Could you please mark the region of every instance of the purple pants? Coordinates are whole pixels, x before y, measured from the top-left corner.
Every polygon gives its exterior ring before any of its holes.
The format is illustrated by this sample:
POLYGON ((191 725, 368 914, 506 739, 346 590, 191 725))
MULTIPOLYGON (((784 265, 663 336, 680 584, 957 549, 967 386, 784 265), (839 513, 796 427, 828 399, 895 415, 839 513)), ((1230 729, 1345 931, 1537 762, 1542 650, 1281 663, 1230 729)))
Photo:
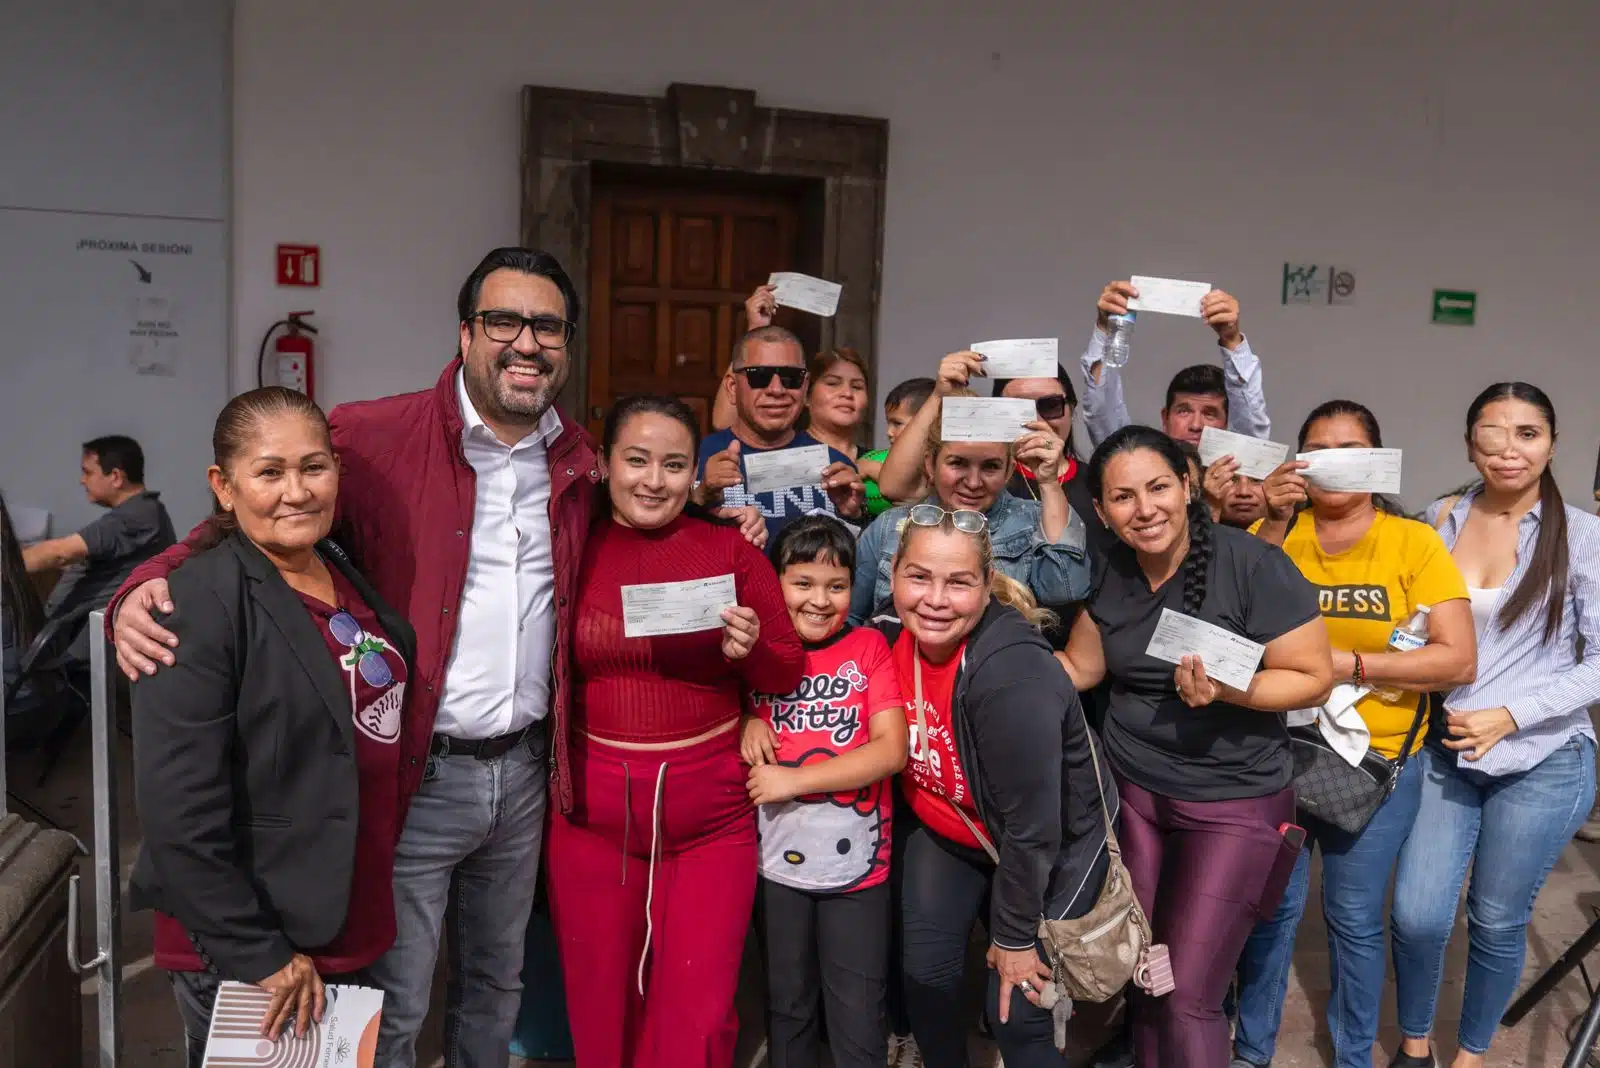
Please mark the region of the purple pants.
POLYGON ((1168 945, 1176 986, 1171 994, 1154 999, 1134 990, 1130 1000, 1136 1064, 1143 1068, 1227 1068, 1231 1058, 1230 1030, 1221 1006, 1246 940, 1259 918, 1262 899, 1281 848, 1280 825, 1296 818, 1293 789, 1258 798, 1211 802, 1177 801, 1121 781, 1121 845, 1135 892, 1152 925, 1156 942, 1168 945))

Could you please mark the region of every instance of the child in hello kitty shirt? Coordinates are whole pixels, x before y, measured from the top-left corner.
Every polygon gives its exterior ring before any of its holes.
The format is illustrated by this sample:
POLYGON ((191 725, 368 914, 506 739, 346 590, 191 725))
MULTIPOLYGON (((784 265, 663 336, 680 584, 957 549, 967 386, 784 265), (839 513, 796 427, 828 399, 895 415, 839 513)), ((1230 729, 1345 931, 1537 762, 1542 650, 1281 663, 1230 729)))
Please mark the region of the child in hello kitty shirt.
POLYGON ((806 649, 805 672, 797 689, 786 695, 752 694, 740 748, 750 768, 749 792, 758 809, 761 862, 758 908, 765 948, 769 996, 769 1055, 773 1065, 808 1068, 822 1064, 820 1010, 825 1002, 828 1045, 837 1068, 882 1068, 887 1058, 888 1035, 886 1009, 891 923, 888 871, 890 849, 891 777, 906 765, 908 738, 903 701, 888 642, 879 631, 847 625, 855 557, 855 538, 839 520, 817 514, 782 529, 769 550, 793 623, 806 649))

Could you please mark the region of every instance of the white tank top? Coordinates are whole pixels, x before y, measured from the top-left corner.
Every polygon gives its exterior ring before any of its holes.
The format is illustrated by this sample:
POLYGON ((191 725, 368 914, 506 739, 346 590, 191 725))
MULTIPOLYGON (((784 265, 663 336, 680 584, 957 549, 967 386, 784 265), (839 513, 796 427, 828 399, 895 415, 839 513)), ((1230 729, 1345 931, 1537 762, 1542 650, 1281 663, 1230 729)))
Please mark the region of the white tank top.
POLYGON ((1492 618, 1494 610, 1503 587, 1487 588, 1489 589, 1468 587, 1472 615, 1477 637, 1481 641, 1492 618))

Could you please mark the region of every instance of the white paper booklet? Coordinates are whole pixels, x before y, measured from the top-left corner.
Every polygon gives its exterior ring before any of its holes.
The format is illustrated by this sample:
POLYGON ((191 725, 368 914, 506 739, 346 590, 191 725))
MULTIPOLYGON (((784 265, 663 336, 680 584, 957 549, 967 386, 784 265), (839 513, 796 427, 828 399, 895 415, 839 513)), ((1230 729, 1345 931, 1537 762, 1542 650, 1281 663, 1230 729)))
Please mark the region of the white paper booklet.
POLYGON ((255 985, 226 981, 220 986, 214 1009, 202 1068, 373 1068, 383 999, 382 991, 368 987, 327 985, 323 1021, 310 1023, 303 1037, 295 1037, 292 1027, 286 1027, 275 1043, 260 1036, 260 1025, 272 997, 255 985))
POLYGON ((709 578, 664 583, 625 585, 621 587, 625 637, 632 638, 679 634, 718 629, 725 625, 720 615, 724 609, 736 605, 736 584, 732 573, 709 578))
POLYGON ((1338 492, 1397 494, 1401 493, 1402 449, 1335 448, 1297 454, 1297 458, 1311 465, 1301 472, 1305 478, 1325 490, 1338 492))
POLYGON ((1146 651, 1149 656, 1176 665, 1184 655, 1199 655, 1208 678, 1241 691, 1248 689, 1266 647, 1209 622, 1164 608, 1146 651))
POLYGON ((941 438, 947 442, 1014 442, 1026 432, 1027 424, 1038 419, 1035 400, 1016 398, 987 398, 947 397, 942 401, 941 420, 941 438))
POLYGON ((1127 302, 1131 311, 1178 315, 1197 318, 1201 317, 1201 301, 1213 287, 1208 283, 1140 276, 1135 275, 1129 280, 1139 295, 1127 302))
POLYGON ((1288 445, 1274 442, 1208 426, 1203 429, 1198 449, 1202 465, 1208 466, 1224 456, 1232 456, 1238 465, 1238 474, 1262 481, 1284 462, 1288 454, 1288 445))
POLYGON ((746 492, 752 494, 774 492, 794 487, 819 485, 823 471, 830 465, 830 454, 827 445, 820 445, 748 453, 743 456, 746 492))
POLYGON ((839 298, 842 291, 842 285, 795 272, 778 272, 770 275, 768 283, 776 287, 774 296, 779 305, 794 308, 823 317, 830 317, 836 314, 839 298))
POLYGON ((1056 378, 1058 371, 1058 338, 1034 338, 1030 339, 1006 339, 972 343, 970 349, 985 357, 984 372, 991 379, 1034 378, 1056 378))

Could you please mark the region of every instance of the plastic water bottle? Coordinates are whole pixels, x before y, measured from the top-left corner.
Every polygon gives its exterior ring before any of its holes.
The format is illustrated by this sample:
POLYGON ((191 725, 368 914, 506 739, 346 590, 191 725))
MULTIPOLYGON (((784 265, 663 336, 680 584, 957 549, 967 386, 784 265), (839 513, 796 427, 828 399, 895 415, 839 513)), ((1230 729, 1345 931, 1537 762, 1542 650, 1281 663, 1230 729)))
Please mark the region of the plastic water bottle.
POLYGON ((1121 315, 1113 315, 1108 318, 1107 335, 1103 352, 1103 361, 1106 367, 1120 368, 1126 365, 1129 359, 1130 343, 1136 319, 1136 313, 1131 311, 1121 315))
MULTIPOLYGON (((1389 649, 1396 652, 1405 652, 1421 648, 1428 643, 1428 634, 1430 607, 1422 604, 1404 625, 1397 627, 1392 633, 1389 643, 1389 649)), ((1373 689, 1373 694, 1385 702, 1392 703, 1399 702, 1404 695, 1404 691, 1387 687, 1379 687, 1373 689)))

